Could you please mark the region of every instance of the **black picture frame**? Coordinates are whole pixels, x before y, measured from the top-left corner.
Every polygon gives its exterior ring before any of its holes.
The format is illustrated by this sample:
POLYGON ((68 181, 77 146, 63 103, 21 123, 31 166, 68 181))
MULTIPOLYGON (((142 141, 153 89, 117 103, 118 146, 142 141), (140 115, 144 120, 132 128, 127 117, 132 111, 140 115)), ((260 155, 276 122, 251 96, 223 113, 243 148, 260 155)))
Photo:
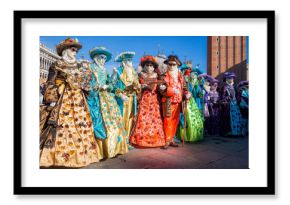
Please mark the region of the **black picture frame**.
POLYGON ((142 195, 146 194, 151 195, 202 195, 206 194, 217 195, 271 195, 275 194, 275 11, 96 11, 14 11, 14 195, 46 195, 50 194, 59 195, 112 195, 142 195), (23 71, 21 65, 21 46, 22 18, 39 18, 43 19, 66 18, 134 18, 138 19, 149 18, 214 18, 224 19, 226 18, 239 19, 267 19, 267 82, 271 82, 267 87, 267 173, 267 187, 22 187, 21 154, 22 132, 21 134, 22 123, 21 119, 22 115, 21 104, 23 95, 21 91, 22 75, 23 71))

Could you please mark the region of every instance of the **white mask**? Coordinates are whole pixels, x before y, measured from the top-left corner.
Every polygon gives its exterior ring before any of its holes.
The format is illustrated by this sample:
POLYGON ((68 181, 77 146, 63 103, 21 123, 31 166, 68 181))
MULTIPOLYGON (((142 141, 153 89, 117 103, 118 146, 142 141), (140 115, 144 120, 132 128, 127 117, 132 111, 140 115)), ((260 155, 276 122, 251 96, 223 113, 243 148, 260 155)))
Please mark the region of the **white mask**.
POLYGON ((64 50, 63 50, 62 54, 62 58, 63 58, 65 62, 70 63, 75 63, 76 61, 76 51, 73 50, 69 48, 64 50))
POLYGON ((152 74, 154 72, 154 68, 153 64, 148 64, 146 63, 144 67, 145 72, 149 74, 152 74))
POLYGON ((106 55, 102 54, 98 55, 95 57, 94 58, 95 63, 99 66, 103 68, 107 59, 106 55))
POLYGON ((123 67, 133 67, 132 62, 132 60, 127 59, 122 61, 123 67))

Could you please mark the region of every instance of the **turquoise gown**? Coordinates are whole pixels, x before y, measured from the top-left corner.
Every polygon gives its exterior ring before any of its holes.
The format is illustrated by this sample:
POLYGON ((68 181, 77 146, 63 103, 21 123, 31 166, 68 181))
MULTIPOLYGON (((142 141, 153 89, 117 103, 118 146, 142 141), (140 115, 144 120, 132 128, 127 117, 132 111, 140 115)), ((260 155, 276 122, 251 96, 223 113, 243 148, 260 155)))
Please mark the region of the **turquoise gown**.
POLYGON ((92 72, 91 88, 95 88, 90 90, 87 100, 89 107, 94 127, 94 131, 97 139, 98 145, 100 146, 103 157, 111 158, 119 154, 124 154, 128 152, 128 147, 126 141, 126 132, 124 126, 123 119, 121 113, 114 96, 112 92, 113 88, 109 81, 108 76, 106 70, 101 68, 94 63, 90 65, 92 72), (101 87, 108 84, 108 88, 106 90, 102 90, 101 87))

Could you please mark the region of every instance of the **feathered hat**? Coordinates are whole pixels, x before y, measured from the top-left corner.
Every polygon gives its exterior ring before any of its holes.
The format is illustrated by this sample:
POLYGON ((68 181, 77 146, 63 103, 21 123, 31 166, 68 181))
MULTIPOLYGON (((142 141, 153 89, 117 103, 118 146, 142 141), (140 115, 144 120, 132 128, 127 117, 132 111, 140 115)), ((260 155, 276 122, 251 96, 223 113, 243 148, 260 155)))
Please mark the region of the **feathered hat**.
POLYGON ((158 66, 157 59, 154 57, 150 55, 145 55, 147 56, 143 56, 140 60, 140 63, 143 69, 145 65, 147 63, 152 63, 155 69, 159 67, 158 66))
POLYGON ((131 60, 135 54, 135 52, 130 51, 126 51, 121 53, 115 58, 116 63, 117 62, 121 62, 126 59, 127 59, 131 60))
POLYGON ((201 79, 202 78, 206 80, 207 81, 212 82, 213 81, 213 77, 205 73, 198 75, 198 78, 201 79))
POLYGON ((93 58, 97 55, 103 54, 107 57, 106 62, 107 62, 111 59, 112 55, 111 52, 104 47, 103 46, 99 46, 97 47, 96 47, 90 50, 89 53, 92 59, 95 59, 93 58))
POLYGON ((82 46, 79 42, 77 38, 75 39, 71 38, 67 38, 61 42, 56 46, 57 53, 59 56, 63 56, 62 55, 63 50, 71 47, 76 47, 78 50, 82 48, 82 46))
POLYGON ((223 75, 223 81, 224 81, 228 78, 235 78, 236 76, 234 72, 225 72, 223 75))

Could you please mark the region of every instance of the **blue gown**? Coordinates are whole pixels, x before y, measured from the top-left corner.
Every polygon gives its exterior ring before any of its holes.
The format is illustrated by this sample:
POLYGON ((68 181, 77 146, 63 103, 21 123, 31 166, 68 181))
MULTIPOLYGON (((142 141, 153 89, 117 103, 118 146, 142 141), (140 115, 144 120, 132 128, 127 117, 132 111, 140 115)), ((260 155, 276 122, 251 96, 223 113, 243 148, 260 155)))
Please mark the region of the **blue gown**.
POLYGON ((89 109, 92 114, 91 118, 92 118, 97 139, 97 142, 101 150, 101 154, 105 157, 110 158, 114 157, 118 154, 124 154, 128 152, 128 146, 126 140, 126 132, 123 121, 123 118, 114 96, 112 92, 113 88, 109 81, 107 73, 105 69, 98 67, 95 63, 91 64, 92 76, 91 86, 92 88, 89 94, 88 99, 89 109), (101 90, 104 85, 108 86, 106 90, 101 90))

